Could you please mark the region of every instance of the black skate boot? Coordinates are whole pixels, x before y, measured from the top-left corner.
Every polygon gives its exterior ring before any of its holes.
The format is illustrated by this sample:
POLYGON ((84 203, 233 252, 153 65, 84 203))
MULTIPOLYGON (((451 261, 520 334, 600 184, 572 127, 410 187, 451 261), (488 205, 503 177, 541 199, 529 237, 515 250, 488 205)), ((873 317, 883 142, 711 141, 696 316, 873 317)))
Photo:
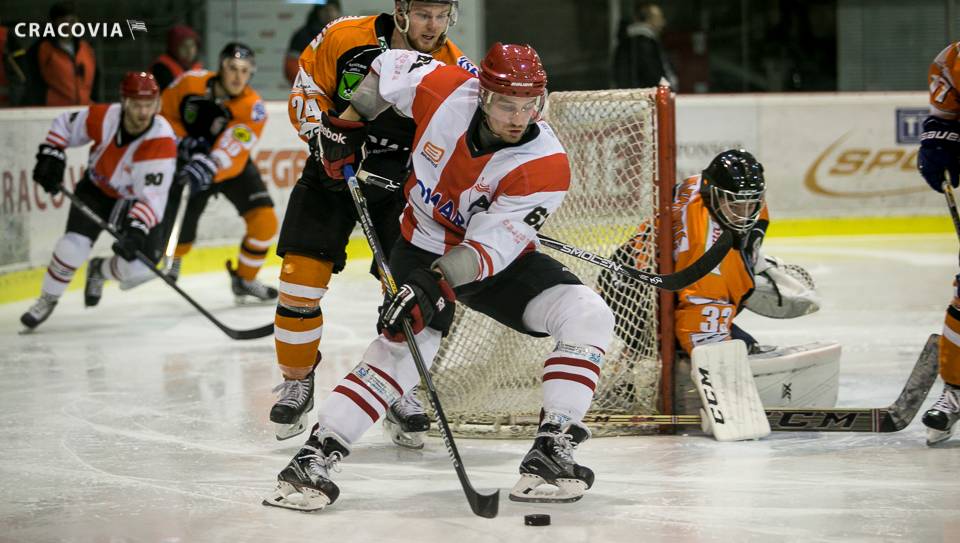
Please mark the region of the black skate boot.
POLYGON ((276 440, 284 440, 298 435, 305 431, 309 411, 314 407, 314 375, 312 371, 307 377, 299 380, 293 379, 287 379, 272 390, 279 394, 279 399, 270 411, 270 420, 276 424, 276 440))
POLYGON ((245 303, 249 298, 253 298, 256 302, 269 302, 277 299, 278 295, 277 289, 265 285, 256 279, 246 280, 238 276, 230 261, 227 261, 226 266, 231 278, 231 282, 232 290, 235 296, 236 303, 241 304, 245 303))
POLYGON ((594 481, 594 473, 588 468, 577 464, 572 455, 577 446, 590 437, 589 429, 579 423, 569 422, 562 428, 555 424, 542 424, 535 438, 533 446, 523 459, 519 469, 521 477, 512 489, 509 498, 514 501, 548 503, 564 503, 578 501, 585 491, 591 487, 594 481), (552 485, 555 490, 540 488, 541 485, 552 485))
POLYGON ((934 445, 949 439, 953 434, 955 425, 960 417, 960 387, 945 383, 944 389, 940 397, 929 410, 924 413, 922 421, 927 428, 927 446, 934 445))
POLYGON ((339 488, 330 478, 330 472, 339 470, 339 462, 349 454, 349 448, 339 436, 318 424, 314 426, 310 436, 305 444, 278 476, 278 487, 271 496, 263 500, 263 505, 273 506, 304 511, 317 511, 335 502, 339 495, 339 488))
POLYGON ((383 422, 384 429, 390 436, 393 442, 399 446, 412 449, 421 449, 424 445, 423 438, 430 426, 430 422, 417 395, 419 386, 415 386, 388 409, 383 422))
POLYGON ((88 263, 86 275, 86 281, 84 293, 84 302, 86 307, 92 307, 97 306, 102 296, 103 288, 106 279, 102 272, 102 265, 104 258, 92 258, 88 263))
POLYGON ((29 308, 27 312, 23 313, 20 319, 22 324, 29 329, 34 329, 46 320, 52 313, 58 302, 58 297, 43 292, 36 302, 29 308))

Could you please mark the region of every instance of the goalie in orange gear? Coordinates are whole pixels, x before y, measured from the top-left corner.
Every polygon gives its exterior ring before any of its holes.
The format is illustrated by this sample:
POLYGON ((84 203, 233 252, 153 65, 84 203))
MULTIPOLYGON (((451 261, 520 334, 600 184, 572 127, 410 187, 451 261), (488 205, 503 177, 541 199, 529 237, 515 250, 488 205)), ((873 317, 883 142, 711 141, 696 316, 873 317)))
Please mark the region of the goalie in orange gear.
MULTIPOLYGON (((936 191, 943 192, 943 182, 948 181, 955 189, 960 181, 960 91, 953 84, 960 79, 960 42, 955 42, 941 51, 930 66, 928 80, 930 92, 930 114, 924 122, 918 159, 918 167, 926 182, 936 191)), ((947 309, 942 335, 939 340, 939 355, 940 375, 946 385, 939 399, 922 417, 922 422, 927 428, 927 445, 934 445, 950 438, 960 417, 960 273, 954 280, 954 297, 947 309)))
POLYGON ((266 121, 266 110, 262 98, 248 85, 256 68, 253 50, 241 43, 232 42, 221 50, 218 72, 201 70, 186 72, 162 93, 162 113, 170 122, 180 139, 178 180, 190 186, 190 193, 170 273, 175 278, 179 275, 181 260, 191 249, 196 237, 199 219, 211 197, 218 193, 225 195, 246 223, 246 230, 240 245, 237 265, 227 262, 233 292, 240 303, 249 297, 262 302, 277 299, 277 290, 258 281, 256 275, 264 263, 270 245, 277 231, 278 223, 272 200, 257 168, 250 158, 250 152, 258 140, 266 121))

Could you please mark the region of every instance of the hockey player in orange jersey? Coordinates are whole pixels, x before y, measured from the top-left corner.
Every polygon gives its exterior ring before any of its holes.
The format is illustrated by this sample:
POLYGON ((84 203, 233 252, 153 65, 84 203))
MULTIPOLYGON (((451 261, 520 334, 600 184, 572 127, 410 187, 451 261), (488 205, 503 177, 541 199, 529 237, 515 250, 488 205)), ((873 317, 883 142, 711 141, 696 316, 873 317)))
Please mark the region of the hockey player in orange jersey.
MULTIPOLYGON (((345 110, 375 57, 387 49, 414 50, 475 73, 475 68, 446 34, 457 20, 457 0, 395 1, 395 13, 364 17, 344 17, 328 25, 301 54, 298 73, 289 98, 290 121, 301 138, 310 145, 311 154, 290 197, 276 251, 283 259, 275 327, 277 362, 285 380, 275 389, 280 395, 269 416, 277 426, 277 439, 285 439, 303 432, 313 401, 313 369, 320 359, 319 348, 324 320, 320 304, 333 276, 345 266, 347 242, 356 222, 356 213, 339 169, 359 159, 358 171, 377 231, 388 252, 399 235, 397 218, 404 204, 400 188, 409 174, 410 149, 415 129, 414 121, 389 110, 367 125, 341 120, 336 115, 345 110), (327 172, 320 161, 319 135, 323 130, 340 132, 350 142, 348 154, 331 161, 335 165, 327 172)), ((414 389, 392 405, 383 423, 396 444, 411 448, 422 448, 422 436, 430 425, 414 389)))
MULTIPOLYGON (((955 189, 960 181, 960 90, 956 86, 960 80, 960 41, 947 47, 937 55, 930 67, 928 75, 930 114, 924 121, 918 158, 918 167, 923 177, 934 190, 943 192, 943 182, 949 182, 955 189)), ((937 402, 922 416, 922 421, 927 427, 927 445, 934 445, 950 438, 960 417, 960 273, 953 281, 954 297, 947 309, 943 331, 939 341, 939 353, 940 375, 945 383, 943 392, 937 402)))
MULTIPOLYGON (((375 59, 369 75, 354 92, 352 106, 341 117, 368 120, 393 107, 418 123, 411 156, 414 172, 405 186, 408 199, 401 218, 402 238, 395 243, 388 261, 400 289, 385 304, 379 319, 382 332, 370 345, 357 366, 341 380, 319 409, 318 421, 304 446, 278 476, 278 489, 264 504, 304 510, 319 510, 337 500, 339 489, 331 479, 331 471, 396 399, 419 381, 419 375, 403 336, 400 323, 409 318, 426 366, 431 365, 452 322, 456 303, 462 303, 527 336, 554 338, 554 349, 545 355, 541 376, 543 399, 540 425, 532 447, 520 463, 520 478, 509 496, 516 501, 567 502, 579 500, 595 479, 592 471, 574 460, 575 449, 591 436, 581 419, 589 409, 613 331, 613 315, 601 298, 558 261, 537 250, 537 231, 562 202, 571 180, 567 155, 550 126, 538 117, 546 97, 546 74, 533 47, 495 43, 483 60, 479 80, 453 66, 445 66, 428 56, 408 51, 387 51, 375 59)), ((343 153, 336 133, 323 138, 324 162, 343 153)))
MULTIPOLYGON (((92 144, 87 168, 74 193, 90 210, 106 221, 118 216, 120 238, 112 244, 116 257, 91 259, 88 263, 84 305, 95 306, 99 303, 105 279, 119 280, 122 288, 130 288, 155 276, 136 256, 137 251, 157 261, 166 243, 166 236, 160 223, 164 216, 176 163, 176 145, 174 131, 166 120, 159 116, 159 88, 153 76, 144 72, 128 72, 120 84, 121 104, 94 104, 83 110, 66 112, 56 118, 38 152, 32 179, 53 195, 61 190, 65 168, 65 148, 92 144)), ((86 261, 102 229, 75 206, 71 204, 65 233, 57 242, 43 281, 41 297, 20 319, 31 330, 48 318, 79 267, 86 261)))
POLYGON ((170 273, 176 278, 179 273, 182 258, 190 251, 196 238, 198 222, 211 196, 218 193, 226 196, 246 223, 246 230, 240 244, 237 265, 226 262, 233 292, 239 302, 249 298, 260 301, 276 300, 277 290, 256 280, 256 275, 264 263, 278 224, 272 200, 257 168, 250 159, 250 152, 257 143, 266 121, 266 109, 260 96, 248 85, 256 69, 254 52, 245 44, 234 42, 226 45, 221 52, 217 72, 202 70, 185 72, 162 93, 162 112, 176 130, 180 143, 181 166, 177 178, 190 185, 190 193, 170 273))

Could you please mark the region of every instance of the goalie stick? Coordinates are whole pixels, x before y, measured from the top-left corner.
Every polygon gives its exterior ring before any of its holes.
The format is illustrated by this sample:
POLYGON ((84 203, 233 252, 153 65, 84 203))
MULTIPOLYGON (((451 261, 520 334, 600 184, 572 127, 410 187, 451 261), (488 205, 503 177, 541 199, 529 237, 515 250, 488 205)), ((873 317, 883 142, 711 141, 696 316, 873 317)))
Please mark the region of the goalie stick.
MULTIPOLYGON (((273 323, 257 328, 248 330, 237 330, 229 327, 222 323, 179 287, 174 280, 156 268, 156 264, 138 250, 135 255, 137 259, 178 293, 189 303, 216 326, 232 339, 241 340, 255 339, 268 336, 273 333, 274 325, 273 323)), ((107 232, 116 239, 119 239, 119 234, 115 227, 102 219, 74 194, 64 187, 60 187, 62 191, 75 207, 85 215, 99 227, 107 232)))
MULTIPOLYGON (((415 339, 409 319, 404 319, 402 325, 406 342, 419 372, 426 386, 429 402, 433 408, 440 433, 468 501, 472 510, 476 515, 487 518, 495 518, 498 513, 499 488, 488 495, 475 490, 468 478, 440 403, 436 389, 415 339)), ((344 175, 358 214, 360 224, 373 254, 388 295, 394 296, 398 288, 389 267, 372 222, 365 198, 362 193, 353 168, 348 164, 344 169, 344 175)))
MULTIPOLYGON (((938 375, 938 334, 931 334, 897 400, 887 407, 881 408, 817 408, 765 409, 772 431, 811 432, 862 432, 887 433, 901 431, 913 420, 938 375)), ((700 415, 652 415, 646 416, 611 415, 607 416, 586 416, 583 423, 602 423, 625 426, 646 424, 657 425, 701 425, 700 415)))
POLYGON ((727 254, 733 243, 733 234, 725 229, 717 242, 712 245, 700 259, 683 269, 668 275, 662 275, 642 271, 632 267, 623 265, 609 259, 544 235, 537 234, 541 244, 547 247, 607 269, 624 276, 659 288, 671 291, 678 291, 694 283, 709 273, 720 264, 727 254))

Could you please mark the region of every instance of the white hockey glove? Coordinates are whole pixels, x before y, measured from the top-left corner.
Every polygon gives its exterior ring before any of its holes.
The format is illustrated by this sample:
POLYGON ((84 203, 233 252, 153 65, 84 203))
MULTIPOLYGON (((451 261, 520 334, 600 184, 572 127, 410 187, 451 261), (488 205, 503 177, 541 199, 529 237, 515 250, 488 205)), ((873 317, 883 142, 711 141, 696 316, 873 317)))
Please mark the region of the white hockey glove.
POLYGON ((798 265, 786 264, 775 258, 760 254, 755 269, 755 290, 745 302, 743 306, 756 313, 767 317, 784 319, 797 317, 815 312, 819 309, 820 303, 813 280, 809 273, 798 265))

